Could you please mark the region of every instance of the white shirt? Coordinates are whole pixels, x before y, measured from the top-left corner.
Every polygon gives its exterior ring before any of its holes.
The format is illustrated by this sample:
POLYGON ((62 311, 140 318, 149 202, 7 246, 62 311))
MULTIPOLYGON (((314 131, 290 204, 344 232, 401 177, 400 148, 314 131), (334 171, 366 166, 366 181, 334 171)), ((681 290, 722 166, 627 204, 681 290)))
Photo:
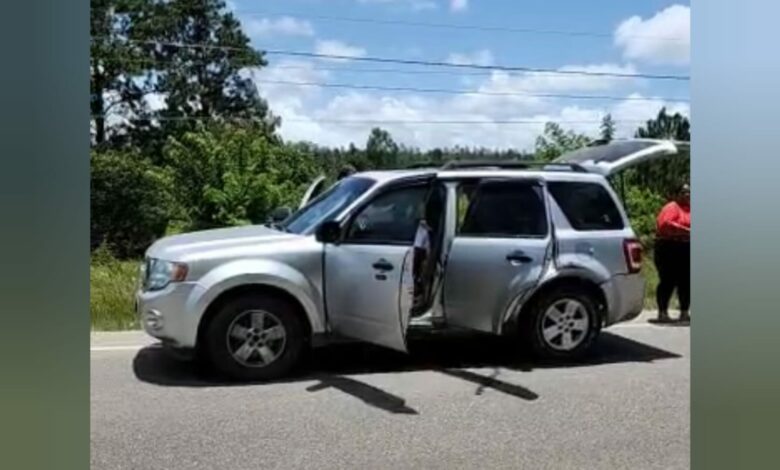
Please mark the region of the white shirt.
POLYGON ((418 226, 414 241, 414 247, 422 249, 427 251, 430 246, 430 236, 428 227, 426 223, 421 222, 418 226))

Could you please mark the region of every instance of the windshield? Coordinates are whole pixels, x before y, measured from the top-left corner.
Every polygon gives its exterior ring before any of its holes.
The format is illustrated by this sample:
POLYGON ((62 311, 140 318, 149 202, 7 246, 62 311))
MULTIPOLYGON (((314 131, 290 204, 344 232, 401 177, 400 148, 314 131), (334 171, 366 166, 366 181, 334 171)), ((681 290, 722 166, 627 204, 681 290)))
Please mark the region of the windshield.
POLYGON ((338 182, 289 218, 282 224, 285 231, 300 234, 310 234, 323 222, 333 218, 374 185, 375 181, 367 178, 357 177, 348 177, 338 182))

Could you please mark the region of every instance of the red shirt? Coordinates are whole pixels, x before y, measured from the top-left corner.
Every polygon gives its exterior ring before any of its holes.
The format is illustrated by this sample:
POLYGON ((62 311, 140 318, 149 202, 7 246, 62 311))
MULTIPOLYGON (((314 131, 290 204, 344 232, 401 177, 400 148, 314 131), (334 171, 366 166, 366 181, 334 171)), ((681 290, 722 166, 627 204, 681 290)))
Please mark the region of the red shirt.
POLYGON ((673 223, 690 229, 691 225, 690 218, 690 205, 681 206, 677 201, 672 201, 664 206, 657 217, 656 226, 656 234, 658 238, 683 240, 688 241, 690 238, 690 232, 683 232, 672 224, 673 223))

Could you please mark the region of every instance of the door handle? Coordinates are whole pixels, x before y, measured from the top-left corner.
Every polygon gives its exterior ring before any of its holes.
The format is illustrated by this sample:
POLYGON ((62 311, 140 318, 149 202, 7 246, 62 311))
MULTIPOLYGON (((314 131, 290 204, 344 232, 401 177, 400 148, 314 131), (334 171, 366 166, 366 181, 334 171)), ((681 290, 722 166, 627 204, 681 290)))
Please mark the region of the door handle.
POLYGON ((384 259, 381 259, 377 261, 371 266, 377 270, 385 272, 388 271, 392 271, 394 267, 391 263, 384 259))
POLYGON ((506 255, 506 260, 513 263, 528 263, 534 260, 528 256, 521 250, 516 250, 506 255))

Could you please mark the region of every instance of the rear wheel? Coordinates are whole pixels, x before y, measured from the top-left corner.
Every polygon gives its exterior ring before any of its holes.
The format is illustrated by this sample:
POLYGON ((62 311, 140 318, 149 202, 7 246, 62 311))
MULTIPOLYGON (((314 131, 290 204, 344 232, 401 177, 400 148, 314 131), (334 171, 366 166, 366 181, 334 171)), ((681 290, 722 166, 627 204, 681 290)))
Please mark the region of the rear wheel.
POLYGON ((562 287, 552 290, 541 298, 532 306, 522 322, 521 333, 536 355, 545 358, 573 359, 582 356, 592 345, 600 330, 600 318, 595 301, 587 293, 575 288, 562 287))
POLYGON ((274 379, 285 375, 298 363, 306 343, 301 319, 295 307, 285 300, 269 296, 255 295, 243 295, 225 303, 208 325, 203 338, 206 358, 217 371, 233 379, 245 381, 274 379))

